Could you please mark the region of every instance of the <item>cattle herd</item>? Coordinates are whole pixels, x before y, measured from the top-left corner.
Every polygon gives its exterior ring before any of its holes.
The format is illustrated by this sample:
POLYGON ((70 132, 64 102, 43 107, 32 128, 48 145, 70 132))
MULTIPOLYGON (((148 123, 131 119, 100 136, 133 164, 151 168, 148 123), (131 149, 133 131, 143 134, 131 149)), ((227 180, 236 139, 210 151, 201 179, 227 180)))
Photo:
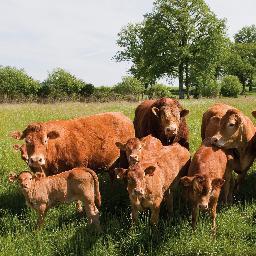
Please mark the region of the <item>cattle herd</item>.
MULTIPOLYGON (((216 104, 211 107, 203 114, 201 130, 202 144, 191 159, 189 151, 189 130, 185 118, 189 111, 183 108, 177 100, 168 98, 164 98, 156 100, 147 100, 143 102, 136 108, 134 122, 122 114, 113 112, 100 114, 74 119, 30 123, 23 132, 17 131, 10 133, 13 138, 24 141, 22 145, 15 144, 14 148, 21 153, 21 158, 29 165, 30 171, 24 171, 18 174, 12 173, 8 176, 10 182, 17 181, 26 200, 28 206, 36 210, 38 214, 37 229, 42 226, 46 214, 49 209, 59 203, 67 203, 75 201, 78 211, 85 211, 89 223, 94 225, 97 230, 101 231, 99 219, 99 208, 101 204, 101 198, 97 173, 102 170, 108 172, 111 180, 118 179, 123 179, 130 198, 132 222, 136 223, 140 211, 150 208, 151 214, 150 223, 157 226, 161 204, 165 200, 168 214, 173 214, 173 195, 179 186, 182 190, 180 196, 186 204, 190 206, 192 213, 192 228, 196 227, 199 210, 209 210, 212 218, 212 230, 216 232, 216 210, 219 199, 225 204, 232 202, 233 192, 238 193, 244 179, 256 156, 256 129, 251 120, 236 108, 223 104, 216 104), (233 170, 238 174, 236 180, 232 174, 233 170)), ((251 113, 256 119, 256 110, 251 113)))

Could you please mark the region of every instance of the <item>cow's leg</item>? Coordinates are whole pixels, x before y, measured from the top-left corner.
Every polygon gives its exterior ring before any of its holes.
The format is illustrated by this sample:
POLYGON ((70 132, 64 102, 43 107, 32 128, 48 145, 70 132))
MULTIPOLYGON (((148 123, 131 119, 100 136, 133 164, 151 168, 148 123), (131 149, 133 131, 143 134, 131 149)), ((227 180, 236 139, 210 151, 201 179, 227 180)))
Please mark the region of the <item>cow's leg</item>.
POLYGON ((168 212, 168 214, 171 216, 173 216, 173 191, 169 190, 168 192, 167 190, 166 201, 168 212))
POLYGON ((238 175, 236 182, 235 188, 236 192, 240 191, 241 185, 244 181, 245 177, 247 173, 248 172, 243 172, 239 174, 238 175))
POLYGON ((39 208, 37 210, 38 214, 38 218, 36 227, 38 230, 42 228, 44 222, 44 218, 45 218, 47 212, 47 208, 46 204, 41 204, 39 208))
POLYGON ((232 174, 231 170, 226 170, 225 181, 224 185, 223 186, 223 203, 225 204, 229 203, 228 202, 230 191, 230 183, 232 175, 232 174))
POLYGON ((136 224, 138 221, 139 212, 137 207, 134 205, 132 205, 132 213, 131 211, 132 224, 136 224))
POLYGON ((161 199, 156 199, 156 200, 151 208, 151 217, 150 221, 151 225, 157 225, 158 223, 159 218, 160 206, 162 201, 162 197, 161 199))
POLYGON ((89 224, 94 224, 98 232, 101 232, 102 230, 100 225, 99 216, 99 212, 94 202, 86 200, 84 202, 84 206, 86 214, 88 221, 89 224))
POLYGON ((220 192, 220 188, 219 190, 215 192, 214 197, 212 197, 209 205, 210 212, 212 219, 212 228, 211 226, 212 233, 215 237, 216 233, 216 216, 217 204, 220 192))
POLYGON ((231 204, 232 204, 233 200, 233 194, 235 185, 235 181, 233 176, 231 172, 230 185, 228 197, 228 203, 231 204))
POLYGON ((193 204, 192 209, 192 229, 195 230, 196 226, 199 213, 199 209, 198 205, 193 204))

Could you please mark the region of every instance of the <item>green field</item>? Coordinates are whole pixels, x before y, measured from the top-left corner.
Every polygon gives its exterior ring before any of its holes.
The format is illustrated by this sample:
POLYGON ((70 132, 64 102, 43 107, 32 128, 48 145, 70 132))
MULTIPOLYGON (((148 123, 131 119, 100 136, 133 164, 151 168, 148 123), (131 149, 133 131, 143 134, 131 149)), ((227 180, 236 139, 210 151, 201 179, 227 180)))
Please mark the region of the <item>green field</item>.
MULTIPOLYGON (((0 255, 120 255, 256 255, 256 165, 252 167, 241 192, 235 199, 232 206, 219 207, 217 219, 217 237, 213 238, 210 231, 211 223, 208 214, 201 214, 197 230, 193 232, 190 226, 190 216, 183 209, 177 197, 175 201, 175 214, 173 220, 166 220, 163 212, 158 228, 151 228, 148 223, 150 215, 146 212, 141 215, 139 224, 135 227, 131 227, 130 216, 130 207, 126 192, 121 183, 117 182, 111 188, 107 174, 100 177, 103 202, 101 209, 101 222, 104 232, 100 235, 95 234, 86 224, 86 218, 76 213, 75 205, 62 205, 49 211, 46 220, 44 229, 38 232, 34 231, 36 220, 36 213, 27 207, 17 185, 9 184, 7 179, 9 172, 26 170, 26 166, 20 158, 20 154, 15 152, 11 147, 16 141, 8 136, 11 131, 24 129, 28 123, 35 121, 44 121, 54 119, 65 119, 107 111, 119 111, 133 119, 136 103, 75 103, 47 104, 43 105, 35 104, 0 105, 0 172, 1 176, 0 185, 0 255)), ((183 100, 182 105, 189 109, 188 121, 190 130, 190 137, 191 153, 194 153, 200 144, 200 130, 202 113, 215 102, 224 102, 238 108, 251 118, 251 111, 256 109, 256 97, 243 97, 236 99, 198 100, 183 100)))

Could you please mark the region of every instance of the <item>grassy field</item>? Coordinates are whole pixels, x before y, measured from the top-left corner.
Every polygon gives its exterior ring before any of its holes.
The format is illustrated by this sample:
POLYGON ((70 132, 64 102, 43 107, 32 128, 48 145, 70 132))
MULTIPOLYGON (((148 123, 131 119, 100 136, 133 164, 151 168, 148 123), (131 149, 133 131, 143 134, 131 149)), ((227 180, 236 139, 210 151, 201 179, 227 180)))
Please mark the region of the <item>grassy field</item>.
MULTIPOLYGON (((111 188, 106 175, 100 177, 103 202, 101 209, 101 221, 104 233, 100 235, 94 234, 92 230, 86 226, 86 218, 79 216, 75 210, 75 205, 62 205, 49 211, 44 229, 38 232, 34 231, 36 220, 36 213, 27 207, 17 185, 8 184, 7 177, 9 172, 26 170, 26 166, 20 158, 20 154, 13 151, 12 145, 17 142, 8 136, 10 131, 24 129, 29 122, 36 121, 44 121, 54 119, 65 119, 107 111, 121 111, 133 120, 136 103, 93 103, 89 104, 79 103, 51 104, 42 105, 34 104, 0 105, 0 173, 1 177, 0 186, 0 255, 120 255, 256 255, 256 178, 255 174, 256 166, 252 167, 240 194, 236 196, 234 204, 228 207, 219 207, 217 221, 217 235, 215 239, 210 234, 210 217, 206 214, 201 214, 197 230, 193 232, 190 226, 190 215, 182 211, 177 200, 175 214, 173 220, 166 220, 162 215, 158 229, 151 228, 148 224, 150 214, 146 213, 141 215, 139 224, 135 227, 130 226, 130 207, 126 192, 122 184, 117 182, 111 188)), ((213 104, 216 100, 185 100, 181 103, 190 110, 188 120, 190 131, 191 154, 200 146, 200 129, 202 113, 213 104)), ((221 99, 217 100, 235 106, 251 117, 251 111, 256 109, 256 97, 242 97, 238 99, 221 99)))

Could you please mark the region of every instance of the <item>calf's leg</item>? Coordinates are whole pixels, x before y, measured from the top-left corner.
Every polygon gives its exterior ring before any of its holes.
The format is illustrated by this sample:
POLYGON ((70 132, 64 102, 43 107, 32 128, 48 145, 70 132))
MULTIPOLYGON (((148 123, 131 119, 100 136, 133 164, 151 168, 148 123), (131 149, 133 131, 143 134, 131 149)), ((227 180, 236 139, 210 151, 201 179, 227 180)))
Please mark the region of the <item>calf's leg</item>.
POLYGON ((44 218, 45 218, 47 212, 47 208, 46 204, 41 204, 39 208, 37 209, 38 215, 37 225, 36 227, 38 230, 42 228, 44 222, 44 218))

